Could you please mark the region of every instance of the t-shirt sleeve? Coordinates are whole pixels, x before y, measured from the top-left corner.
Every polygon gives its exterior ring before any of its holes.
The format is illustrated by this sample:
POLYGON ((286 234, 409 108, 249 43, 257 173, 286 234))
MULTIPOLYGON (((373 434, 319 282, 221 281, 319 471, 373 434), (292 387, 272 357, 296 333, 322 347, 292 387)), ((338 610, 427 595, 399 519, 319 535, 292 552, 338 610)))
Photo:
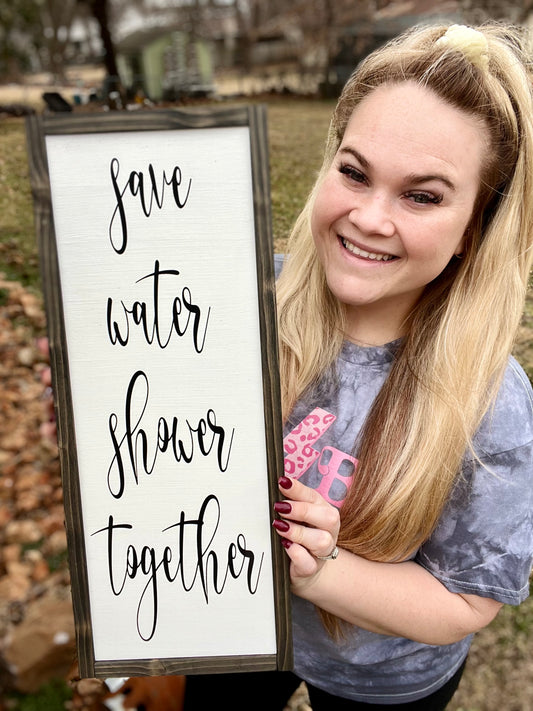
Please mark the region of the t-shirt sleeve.
POLYGON ((276 280, 279 276, 281 272, 283 265, 285 257, 283 254, 275 253, 274 256, 274 266, 275 278, 276 280))
POLYGON ((529 581, 533 560, 533 392, 525 374, 517 363, 511 359, 494 406, 485 417, 473 443, 478 459, 471 457, 465 459, 462 475, 459 479, 431 538, 420 547, 415 560, 428 570, 452 592, 471 594, 491 598, 506 604, 519 604, 529 595, 529 581))

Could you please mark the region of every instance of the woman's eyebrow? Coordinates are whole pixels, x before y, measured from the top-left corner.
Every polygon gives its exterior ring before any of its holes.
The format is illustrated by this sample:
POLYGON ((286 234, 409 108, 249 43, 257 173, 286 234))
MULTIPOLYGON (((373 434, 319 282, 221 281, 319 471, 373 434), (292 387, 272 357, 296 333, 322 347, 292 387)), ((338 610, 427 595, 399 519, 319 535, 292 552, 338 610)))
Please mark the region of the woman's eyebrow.
POLYGON ((442 174, 431 174, 423 175, 411 174, 406 177, 406 183, 411 184, 418 185, 426 182, 435 181, 439 181, 446 185, 450 190, 455 191, 456 188, 453 182, 446 176, 442 174))
MULTIPOLYGON (((450 178, 445 175, 440 173, 422 174, 420 175, 412 173, 406 176, 405 182, 409 184, 418 185, 426 182, 435 181, 439 181, 446 185, 450 190, 455 191, 456 187, 450 178)), ((360 152, 351 147, 346 146, 339 149, 339 154, 348 154, 354 157, 359 163, 363 169, 368 170, 372 167, 370 163, 360 152)))
POLYGON ((339 151, 341 154, 346 153, 352 155, 360 164, 362 168, 366 169, 370 169, 370 164, 365 157, 356 150, 350 147, 342 147, 339 151))

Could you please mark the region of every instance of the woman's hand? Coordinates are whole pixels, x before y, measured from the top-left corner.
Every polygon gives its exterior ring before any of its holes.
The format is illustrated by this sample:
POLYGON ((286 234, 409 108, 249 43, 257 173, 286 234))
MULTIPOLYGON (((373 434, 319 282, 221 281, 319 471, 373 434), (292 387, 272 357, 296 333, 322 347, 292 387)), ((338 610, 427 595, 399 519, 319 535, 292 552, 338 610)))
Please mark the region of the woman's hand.
POLYGON ((283 476, 278 483, 285 500, 274 503, 274 509, 280 517, 274 520, 273 526, 282 538, 282 542, 291 561, 290 573, 293 590, 296 594, 311 585, 319 574, 326 561, 319 558, 330 556, 335 550, 340 527, 339 510, 330 504, 315 490, 296 480, 283 476))

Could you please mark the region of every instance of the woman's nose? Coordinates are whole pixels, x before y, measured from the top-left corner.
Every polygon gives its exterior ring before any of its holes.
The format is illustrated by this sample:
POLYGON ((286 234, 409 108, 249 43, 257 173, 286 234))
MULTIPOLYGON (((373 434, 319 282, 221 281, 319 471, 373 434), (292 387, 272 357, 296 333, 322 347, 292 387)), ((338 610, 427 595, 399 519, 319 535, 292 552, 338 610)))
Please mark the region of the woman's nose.
POLYGON ((369 190, 365 195, 358 195, 352 208, 349 215, 350 221, 362 232, 366 234, 378 234, 384 236, 393 236, 396 230, 395 225, 393 220, 392 209, 388 196, 381 192, 369 190))

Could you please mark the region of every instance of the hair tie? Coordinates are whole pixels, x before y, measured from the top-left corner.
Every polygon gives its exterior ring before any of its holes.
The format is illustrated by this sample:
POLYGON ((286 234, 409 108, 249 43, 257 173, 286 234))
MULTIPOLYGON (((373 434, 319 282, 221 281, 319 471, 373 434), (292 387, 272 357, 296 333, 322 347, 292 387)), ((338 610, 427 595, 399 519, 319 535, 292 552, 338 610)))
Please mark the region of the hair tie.
POLYGON ((463 25, 453 25, 448 28, 445 34, 437 40, 436 45, 459 51, 473 64, 482 70, 486 70, 489 64, 488 47, 488 43, 486 37, 479 31, 463 25))

